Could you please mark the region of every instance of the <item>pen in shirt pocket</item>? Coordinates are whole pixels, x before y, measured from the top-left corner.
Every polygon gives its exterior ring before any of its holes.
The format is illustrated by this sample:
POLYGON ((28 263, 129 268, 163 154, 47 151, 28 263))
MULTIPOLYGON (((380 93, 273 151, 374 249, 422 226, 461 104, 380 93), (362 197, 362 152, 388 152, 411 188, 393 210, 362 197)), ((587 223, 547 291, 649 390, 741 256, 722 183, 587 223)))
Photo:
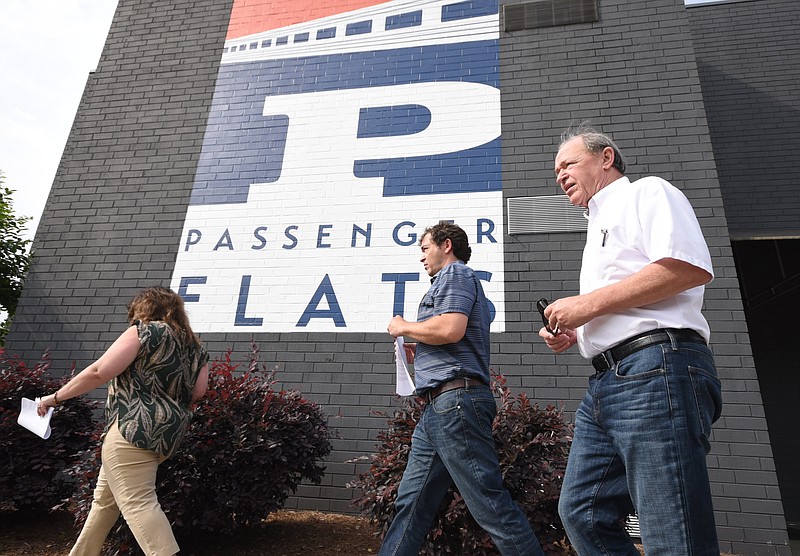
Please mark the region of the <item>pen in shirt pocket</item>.
POLYGON ((606 241, 608 234, 608 230, 606 229, 601 229, 602 238, 601 247, 604 247, 606 243, 606 241))

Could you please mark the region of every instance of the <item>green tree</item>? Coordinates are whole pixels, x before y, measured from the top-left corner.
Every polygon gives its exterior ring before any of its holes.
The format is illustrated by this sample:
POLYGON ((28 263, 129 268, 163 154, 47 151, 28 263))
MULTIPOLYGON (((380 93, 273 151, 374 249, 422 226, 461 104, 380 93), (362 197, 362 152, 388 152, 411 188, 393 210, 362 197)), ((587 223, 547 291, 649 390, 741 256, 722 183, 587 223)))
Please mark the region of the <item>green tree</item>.
POLYGON ((6 318, 0 325, 0 346, 2 346, 17 306, 17 303, 22 291, 25 276, 30 265, 31 257, 27 250, 30 240, 22 239, 21 235, 26 223, 31 219, 27 217, 18 217, 14 215, 11 196, 13 191, 4 185, 4 175, 0 171, 0 310, 6 314, 6 318))

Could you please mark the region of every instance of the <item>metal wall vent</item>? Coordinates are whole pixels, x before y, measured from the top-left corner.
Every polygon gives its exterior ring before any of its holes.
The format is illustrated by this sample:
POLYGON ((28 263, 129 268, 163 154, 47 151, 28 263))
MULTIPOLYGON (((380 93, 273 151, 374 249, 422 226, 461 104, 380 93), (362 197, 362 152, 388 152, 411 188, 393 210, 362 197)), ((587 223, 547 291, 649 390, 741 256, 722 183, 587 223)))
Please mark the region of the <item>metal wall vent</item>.
POLYGON ((641 539, 640 525, 638 515, 634 514, 635 515, 629 515, 626 520, 625 528, 629 535, 637 539, 641 539))
POLYGON ((581 23, 586 23, 598 21, 597 0, 538 0, 521 4, 503 5, 504 31, 514 31, 581 23))
POLYGON ((564 195, 554 196, 523 197, 507 198, 508 218, 508 231, 509 235, 563 232, 586 232, 588 222, 584 216, 584 208, 571 205, 568 198, 564 195))

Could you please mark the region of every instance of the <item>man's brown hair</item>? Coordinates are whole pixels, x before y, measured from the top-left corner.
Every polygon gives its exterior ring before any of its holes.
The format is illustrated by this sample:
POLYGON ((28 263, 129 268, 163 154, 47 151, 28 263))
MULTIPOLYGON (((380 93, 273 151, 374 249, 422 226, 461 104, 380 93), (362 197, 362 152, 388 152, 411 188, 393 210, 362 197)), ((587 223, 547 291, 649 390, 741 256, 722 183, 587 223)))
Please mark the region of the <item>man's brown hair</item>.
POLYGON ((430 235, 431 241, 438 246, 442 245, 446 239, 450 239, 453 246, 453 252, 456 257, 463 262, 467 263, 471 256, 471 250, 466 232, 459 226, 449 221, 442 220, 437 224, 427 228, 420 240, 420 244, 426 235, 430 235))

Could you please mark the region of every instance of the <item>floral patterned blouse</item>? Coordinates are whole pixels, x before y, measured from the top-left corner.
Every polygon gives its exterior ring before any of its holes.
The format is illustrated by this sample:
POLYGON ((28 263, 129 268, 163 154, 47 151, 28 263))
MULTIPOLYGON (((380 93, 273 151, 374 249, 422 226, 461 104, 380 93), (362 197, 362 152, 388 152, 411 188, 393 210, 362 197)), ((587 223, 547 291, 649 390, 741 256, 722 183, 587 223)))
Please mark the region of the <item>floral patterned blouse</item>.
POLYGON ((138 320, 132 324, 137 327, 141 347, 136 358, 129 368, 109 382, 106 410, 106 431, 116 421, 123 437, 135 446, 153 451, 166 457, 171 456, 183 441, 192 416, 190 408, 192 392, 200 370, 208 360, 206 348, 185 341, 183 333, 174 331, 169 325, 160 321, 144 323, 138 320))

